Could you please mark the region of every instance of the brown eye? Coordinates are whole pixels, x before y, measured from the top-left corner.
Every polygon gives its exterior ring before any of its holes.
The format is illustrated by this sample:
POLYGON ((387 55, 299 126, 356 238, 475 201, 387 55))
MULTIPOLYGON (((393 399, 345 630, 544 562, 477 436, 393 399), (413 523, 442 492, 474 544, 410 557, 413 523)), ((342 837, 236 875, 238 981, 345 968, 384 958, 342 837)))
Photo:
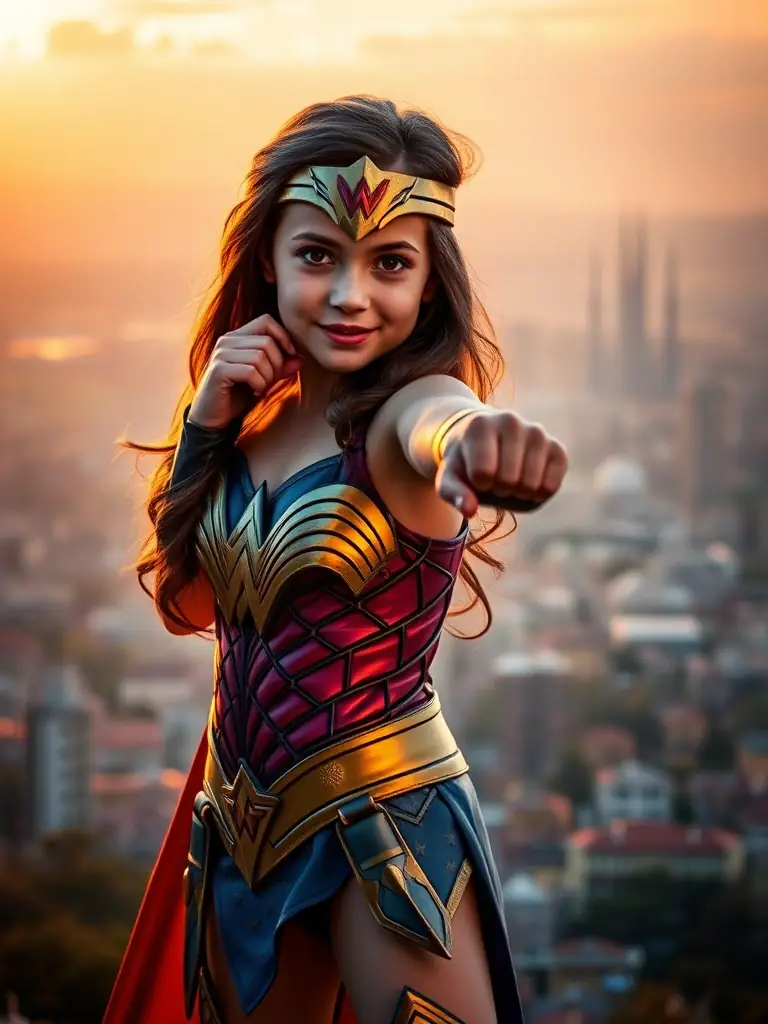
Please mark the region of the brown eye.
POLYGON ((403 257, 392 255, 381 256, 378 262, 379 268, 386 273, 393 274, 401 271, 410 265, 403 257))
POLYGON ((326 250, 318 248, 307 248, 299 251, 298 255, 304 263, 310 266, 321 266, 325 264, 325 258, 330 256, 326 250))

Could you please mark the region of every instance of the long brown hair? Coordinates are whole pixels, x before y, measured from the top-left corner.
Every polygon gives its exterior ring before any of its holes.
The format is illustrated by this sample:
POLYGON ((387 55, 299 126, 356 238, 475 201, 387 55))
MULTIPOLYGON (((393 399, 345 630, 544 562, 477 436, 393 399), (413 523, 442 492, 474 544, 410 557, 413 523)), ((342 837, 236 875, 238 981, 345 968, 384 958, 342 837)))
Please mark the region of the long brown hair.
MULTIPOLYGON (((167 486, 182 426, 182 413, 194 394, 219 337, 266 312, 278 317, 275 286, 266 282, 258 260, 276 225, 278 199, 290 178, 307 165, 347 166, 366 154, 382 169, 392 168, 457 187, 473 172, 474 152, 466 137, 448 132, 427 114, 413 110, 399 112, 392 102, 364 95, 309 106, 293 117, 254 158, 246 180, 245 194, 225 220, 218 273, 192 337, 188 363, 190 380, 177 405, 166 442, 154 445, 121 440, 122 447, 163 456, 150 482, 147 510, 153 528, 145 541, 135 566, 142 588, 153 598, 163 614, 185 628, 194 629, 175 601, 199 571, 195 551, 195 536, 205 503, 225 466, 215 464, 170 495, 167 486), (143 580, 155 572, 154 595, 143 580)), ((428 219, 432 263, 439 285, 434 299, 425 306, 412 334, 395 350, 357 372, 342 377, 335 386, 327 416, 342 447, 359 425, 366 424, 384 401, 409 382, 430 374, 446 374, 466 382, 484 402, 490 395, 503 373, 503 361, 485 310, 475 294, 455 234, 447 224, 428 219)), ((471 533, 465 550, 498 573, 504 566, 483 545, 500 527, 504 515, 498 512, 492 524, 479 534, 471 533)), ((477 576, 465 557, 459 572, 472 597, 461 613, 482 603, 487 616, 484 633, 491 623, 491 607, 477 576)), ((274 412, 296 384, 284 382, 254 411, 251 427, 270 409, 274 412)))

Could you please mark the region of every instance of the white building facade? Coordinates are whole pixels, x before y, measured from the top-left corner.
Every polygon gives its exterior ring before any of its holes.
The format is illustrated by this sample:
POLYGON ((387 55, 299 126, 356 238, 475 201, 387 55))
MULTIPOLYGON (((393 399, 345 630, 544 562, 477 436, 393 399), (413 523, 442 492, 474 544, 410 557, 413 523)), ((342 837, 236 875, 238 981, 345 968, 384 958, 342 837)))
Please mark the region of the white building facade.
POLYGON ((62 666, 51 670, 46 679, 41 698, 28 708, 28 766, 31 794, 29 823, 32 837, 38 840, 48 835, 70 829, 87 829, 90 824, 90 716, 77 672, 72 666, 62 666))
POLYGON ((634 760, 625 760, 617 766, 599 771, 595 778, 594 798, 598 821, 604 825, 617 820, 630 821, 670 821, 672 814, 672 785, 666 773, 634 760))

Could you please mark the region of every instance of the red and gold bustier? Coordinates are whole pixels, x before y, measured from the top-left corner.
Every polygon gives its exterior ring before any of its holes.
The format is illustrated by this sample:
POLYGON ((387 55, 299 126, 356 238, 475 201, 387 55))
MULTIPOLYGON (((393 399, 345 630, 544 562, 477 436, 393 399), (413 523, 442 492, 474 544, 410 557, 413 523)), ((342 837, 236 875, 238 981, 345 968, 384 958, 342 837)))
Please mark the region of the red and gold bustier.
POLYGON ((461 561, 467 530, 452 540, 434 540, 409 532, 386 513, 367 472, 363 443, 313 465, 288 480, 270 496, 264 484, 254 492, 244 459, 233 479, 225 480, 209 502, 198 531, 196 553, 217 594, 215 682, 212 733, 223 769, 233 777, 241 757, 264 787, 301 759, 348 734, 394 718, 425 703, 432 693, 429 671, 461 561))

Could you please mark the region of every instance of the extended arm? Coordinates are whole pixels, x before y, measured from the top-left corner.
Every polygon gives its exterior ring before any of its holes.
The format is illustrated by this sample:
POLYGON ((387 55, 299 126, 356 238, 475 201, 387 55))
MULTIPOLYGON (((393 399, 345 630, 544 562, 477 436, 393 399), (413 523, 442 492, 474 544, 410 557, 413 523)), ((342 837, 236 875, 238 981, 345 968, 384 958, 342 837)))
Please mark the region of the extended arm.
POLYGON ((480 504, 521 512, 536 509, 559 489, 567 468, 566 450, 539 425, 528 423, 511 410, 498 410, 481 402, 466 385, 450 377, 436 375, 411 382, 385 403, 372 426, 379 438, 393 437, 398 450, 413 473, 432 486, 442 500, 454 504, 467 518, 476 515, 480 504))

